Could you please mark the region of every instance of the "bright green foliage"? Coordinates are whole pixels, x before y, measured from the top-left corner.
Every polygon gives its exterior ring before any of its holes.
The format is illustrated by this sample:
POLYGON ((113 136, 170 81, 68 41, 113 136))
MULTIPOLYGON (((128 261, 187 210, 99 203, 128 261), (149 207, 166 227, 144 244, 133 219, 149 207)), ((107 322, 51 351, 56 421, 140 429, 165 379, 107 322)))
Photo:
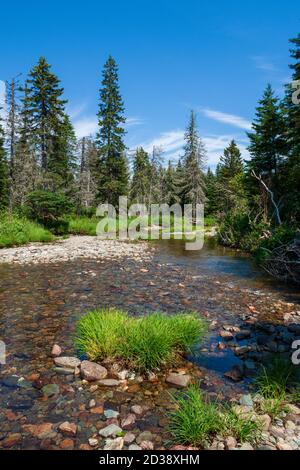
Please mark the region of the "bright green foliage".
POLYGON ((192 346, 201 340, 206 330, 205 322, 193 314, 183 314, 171 316, 167 316, 160 313, 154 313, 144 317, 134 318, 121 311, 110 309, 90 312, 78 321, 76 337, 76 345, 80 352, 87 354, 91 360, 101 361, 105 359, 122 361, 131 368, 141 370, 152 370, 156 368, 161 368, 176 362, 179 356, 191 350, 192 346))
POLYGON ((54 240, 54 236, 47 230, 36 223, 23 218, 13 214, 0 213, 0 248, 21 245, 31 242, 49 242, 54 240))
POLYGON ((144 204, 149 202, 149 198, 151 179, 151 166, 148 153, 142 148, 138 148, 135 153, 134 157, 133 166, 133 176, 131 184, 130 195, 132 201, 139 203, 144 204))
POLYGON ((209 401, 198 387, 192 386, 186 391, 174 397, 176 405, 176 409, 170 413, 169 417, 170 421, 169 428, 173 440, 176 444, 191 445, 197 447, 205 445, 216 435, 228 436, 229 435, 234 436, 241 442, 255 440, 258 436, 258 425, 249 418, 243 418, 237 415, 230 407, 217 404, 209 401))
POLYGON ((100 91, 100 100, 98 116, 99 122, 99 131, 97 135, 97 141, 99 152, 99 181, 98 179, 99 188, 98 197, 100 202, 109 202, 117 207, 119 196, 126 195, 128 190, 128 176, 127 161, 125 153, 126 148, 123 139, 125 133, 124 126, 126 121, 124 115, 124 106, 122 98, 120 94, 118 80, 118 68, 114 59, 110 56, 104 66, 103 74, 102 87, 100 91))
POLYGON ((9 171, 4 143, 4 135, 3 131, 0 120, 0 211, 4 209, 8 206, 9 202, 9 171))
POLYGON ((72 218, 68 219, 69 225, 69 226, 68 230, 70 234, 79 235, 87 235, 96 236, 96 232, 97 224, 99 223, 99 219, 86 217, 83 216, 81 217, 72 218))
POLYGON ((187 128, 185 135, 185 139, 186 143, 185 147, 185 151, 182 164, 183 164, 183 174, 181 198, 183 203, 196 205, 194 204, 204 203, 206 199, 205 194, 205 179, 203 169, 206 155, 204 145, 198 133, 196 115, 194 111, 191 111, 190 119, 187 128))

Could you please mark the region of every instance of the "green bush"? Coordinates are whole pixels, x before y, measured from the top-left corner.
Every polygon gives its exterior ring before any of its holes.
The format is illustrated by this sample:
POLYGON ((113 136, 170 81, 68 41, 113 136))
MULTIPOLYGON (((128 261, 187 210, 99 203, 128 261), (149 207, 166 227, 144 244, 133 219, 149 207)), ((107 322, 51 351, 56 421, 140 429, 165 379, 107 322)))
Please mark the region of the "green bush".
POLYGON ((78 321, 75 342, 79 352, 87 354, 91 360, 101 361, 105 359, 123 361, 125 365, 138 370, 151 370, 172 364, 183 354, 191 350, 192 346, 202 338, 206 330, 206 324, 194 314, 180 314, 172 316, 167 316, 160 313, 154 313, 144 317, 133 318, 124 312, 112 309, 92 311, 78 321))
POLYGON ((174 443, 185 445, 192 445, 196 447, 202 446, 209 442, 215 435, 228 436, 234 436, 239 442, 252 441, 257 440, 259 433, 259 425, 250 418, 244 418, 236 414, 231 407, 213 403, 206 399, 202 391, 197 386, 192 386, 187 391, 173 397, 177 408, 169 414, 170 421, 169 428, 174 443))
POLYGON ((220 225, 218 235, 219 241, 226 246, 243 249, 244 251, 255 252, 259 246, 265 231, 269 230, 269 226, 263 223, 251 223, 248 214, 242 213, 235 213, 229 212, 220 225))
POLYGON ((71 202, 64 194, 54 193, 47 191, 39 190, 29 194, 27 197, 27 204, 29 217, 34 220, 36 220, 57 235, 62 235, 68 233, 68 221, 63 218, 64 215, 68 214, 72 211, 73 207, 71 202))
POLYGON ((296 235, 296 231, 293 227, 282 225, 281 226, 274 228, 270 237, 262 239, 259 244, 256 251, 255 256, 256 260, 260 263, 262 263, 267 260, 273 250, 283 245, 286 245, 295 239, 296 235))
POLYGON ((21 245, 31 242, 49 242, 54 240, 54 236, 47 230, 41 226, 34 222, 30 221, 23 217, 18 216, 13 214, 6 214, 2 213, 0 216, 0 248, 21 245))

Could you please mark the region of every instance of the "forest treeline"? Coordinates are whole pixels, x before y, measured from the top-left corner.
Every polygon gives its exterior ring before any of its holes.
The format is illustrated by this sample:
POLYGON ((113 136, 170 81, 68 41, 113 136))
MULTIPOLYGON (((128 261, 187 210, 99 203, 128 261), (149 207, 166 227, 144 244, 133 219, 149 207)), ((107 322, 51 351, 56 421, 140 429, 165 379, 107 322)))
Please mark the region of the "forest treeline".
MULTIPOLYGON (((281 246, 296 243, 300 217, 300 105, 295 97, 295 83, 286 84, 284 99, 279 99, 268 84, 257 106, 251 132, 248 131, 250 159, 244 162, 238 146, 234 140, 225 148, 215 172, 206 167, 206 151, 198 130, 196 115, 192 110, 187 126, 182 156, 177 163, 166 163, 162 148, 154 148, 150 154, 140 147, 130 156, 124 141, 126 130, 125 109, 119 86, 118 67, 114 59, 110 56, 104 66, 98 100, 98 133, 77 140, 71 120, 66 111, 67 102, 60 81, 44 57, 31 69, 24 83, 20 84, 17 77, 6 83, 5 117, 0 126, 0 211, 11 213, 17 212, 41 220, 53 208, 53 218, 72 212, 78 215, 92 215, 97 205, 102 202, 109 202, 117 206, 119 197, 127 194, 132 202, 151 203, 204 203, 206 215, 215 217, 220 225, 219 236, 223 244, 261 253, 262 257, 281 246)), ((292 81, 300 83, 300 34, 291 41, 291 59, 292 81)))

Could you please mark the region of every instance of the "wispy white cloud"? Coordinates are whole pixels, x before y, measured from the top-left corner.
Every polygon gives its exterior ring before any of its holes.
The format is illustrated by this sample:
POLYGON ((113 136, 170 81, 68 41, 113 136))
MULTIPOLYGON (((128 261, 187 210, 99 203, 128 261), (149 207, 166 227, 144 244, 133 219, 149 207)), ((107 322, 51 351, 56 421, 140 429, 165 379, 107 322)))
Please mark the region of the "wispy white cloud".
POLYGON ((93 135, 97 132, 98 122, 96 117, 86 117, 74 121, 73 123, 75 131, 77 137, 80 138, 88 136, 93 135))
MULTIPOLYGON (((69 111, 70 116, 73 121, 75 132, 78 138, 81 138, 87 136, 93 135, 97 132, 98 126, 98 120, 96 116, 85 116, 79 117, 81 113, 79 106, 78 108, 74 108, 73 113, 69 111)), ((129 117, 126 121, 125 127, 131 127, 139 125, 143 123, 142 119, 138 117, 129 117)), ((81 110, 84 110, 84 106, 82 106, 81 110)))
POLYGON ((230 114, 215 110, 213 110, 205 108, 201 108, 200 110, 202 114, 209 118, 214 120, 220 122, 236 127, 246 130, 251 130, 252 126, 251 122, 244 118, 236 115, 230 114))
POLYGON ((277 69, 275 65, 267 58, 264 56, 252 56, 251 59, 254 63, 256 68, 262 70, 269 72, 273 72, 278 70, 277 69))
POLYGON ((76 106, 72 107, 72 106, 68 108, 68 113, 71 119, 75 119, 82 115, 82 114, 86 108, 87 104, 85 103, 81 103, 76 106))
MULTIPOLYGON (((165 163, 169 160, 176 162, 183 155, 184 139, 184 130, 179 129, 166 132, 161 134, 157 137, 149 141, 138 144, 136 146, 132 146, 132 149, 139 147, 143 147, 146 151, 151 152, 154 146, 161 147, 164 153, 164 157, 165 163)), ((207 166, 215 167, 218 162, 221 155, 223 154, 224 148, 228 146, 233 138, 238 144, 244 159, 248 159, 247 140, 241 136, 232 134, 228 135, 215 135, 211 135, 201 136, 207 152, 207 166)))
POLYGON ((126 123, 125 125, 126 127, 130 127, 140 125, 144 123, 144 120, 142 118, 138 117, 130 117, 126 119, 126 123))

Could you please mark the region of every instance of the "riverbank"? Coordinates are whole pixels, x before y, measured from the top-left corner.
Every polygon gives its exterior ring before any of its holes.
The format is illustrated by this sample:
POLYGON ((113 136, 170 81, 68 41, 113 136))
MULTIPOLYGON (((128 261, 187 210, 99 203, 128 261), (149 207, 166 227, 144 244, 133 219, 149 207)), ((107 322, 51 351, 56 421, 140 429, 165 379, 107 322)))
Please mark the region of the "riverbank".
MULTIPOLYGON (((170 372, 183 375, 191 375, 210 396, 239 406, 243 396, 248 395, 251 378, 248 374, 249 366, 257 370, 263 358, 283 344, 288 348, 298 333, 287 328, 300 320, 299 298, 295 293, 277 289, 272 284, 260 279, 248 259, 220 247, 214 248, 207 246, 200 252, 185 252, 183 242, 167 241, 144 245, 147 249, 144 255, 110 258, 77 258, 69 262, 31 263, 1 263, 0 268, 0 335, 7 345, 7 364, 0 369, 0 412, 1 432, 0 447, 15 449, 95 449, 103 449, 106 445, 130 447, 148 441, 147 445, 159 449, 168 446, 166 411, 171 406, 169 393, 175 388, 162 377, 143 377, 142 382, 137 376, 133 379, 116 376, 112 385, 82 382, 81 378, 72 374, 64 375, 57 371, 50 352, 54 343, 60 345, 64 356, 74 356, 74 328, 78 319, 86 312, 101 307, 120 307, 133 315, 142 315, 154 311, 169 313, 188 311, 196 311, 209 322, 210 331, 204 344, 183 368, 174 368, 170 372), (122 441, 116 436, 105 437, 98 433, 113 423, 122 429, 122 441), (67 421, 76 427, 76 434, 67 435, 66 425, 62 426, 67 421), (135 406, 142 406, 142 414, 135 414, 135 406), (133 414, 131 425, 123 421, 133 414), (240 374, 235 376, 233 381, 232 369, 240 374)), ((298 417, 285 415, 269 425, 281 428, 281 434, 271 427, 264 444, 272 448, 284 447, 283 442, 294 448, 298 445, 298 417), (292 420, 296 420, 293 432, 287 430, 292 420), (279 437, 269 436, 271 429, 279 437)), ((210 445, 227 449, 232 443, 219 439, 210 445)), ((128 244, 114 241, 111 250, 116 249, 116 244, 121 248, 128 244)), ((144 246, 142 242, 132 244, 135 248, 144 246)))
POLYGON ((145 242, 124 242, 116 240, 102 240, 96 237, 88 236, 71 236, 66 239, 60 239, 53 243, 34 243, 19 247, 0 249, 0 263, 31 264, 42 264, 71 261, 78 259, 114 259, 127 257, 142 261, 149 258, 151 254, 151 247, 145 242))

